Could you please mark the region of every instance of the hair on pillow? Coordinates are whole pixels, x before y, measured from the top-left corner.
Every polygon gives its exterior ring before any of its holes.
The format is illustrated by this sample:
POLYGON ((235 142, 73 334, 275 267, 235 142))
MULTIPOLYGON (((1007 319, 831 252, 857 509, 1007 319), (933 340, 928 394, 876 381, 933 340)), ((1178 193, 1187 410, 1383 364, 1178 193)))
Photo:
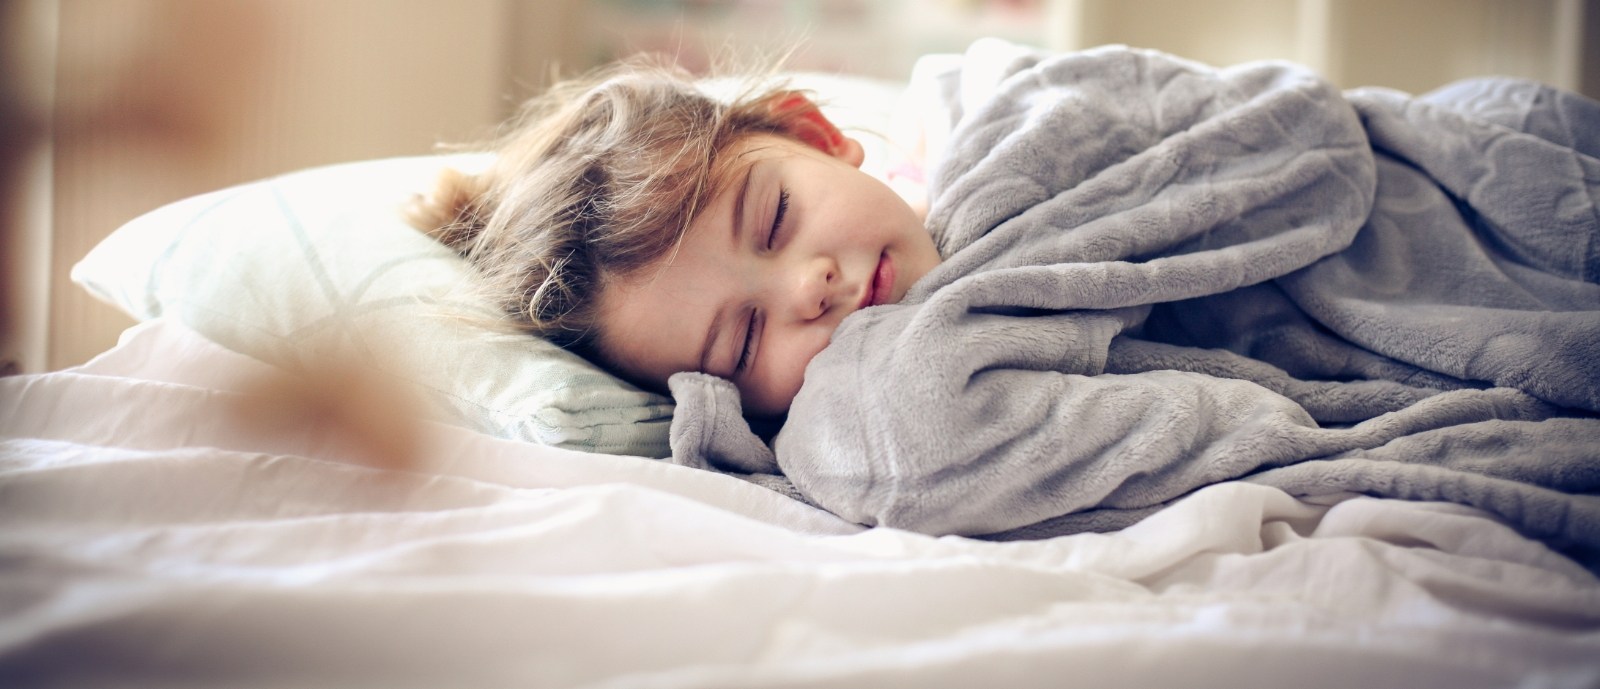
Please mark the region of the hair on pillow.
POLYGON ((472 295, 473 269, 453 251, 409 226, 401 211, 413 193, 427 191, 444 166, 476 171, 490 160, 483 154, 385 159, 315 168, 184 199, 143 215, 115 231, 74 267, 71 278, 95 295, 141 320, 173 317, 220 345, 272 364, 293 368, 306 357, 326 355, 330 346, 390 354, 371 358, 388 373, 417 386, 448 420, 495 436, 596 452, 657 457, 669 455, 667 436, 673 406, 667 397, 635 388, 574 354, 531 336, 508 333, 479 325, 499 315, 495 307, 472 295))

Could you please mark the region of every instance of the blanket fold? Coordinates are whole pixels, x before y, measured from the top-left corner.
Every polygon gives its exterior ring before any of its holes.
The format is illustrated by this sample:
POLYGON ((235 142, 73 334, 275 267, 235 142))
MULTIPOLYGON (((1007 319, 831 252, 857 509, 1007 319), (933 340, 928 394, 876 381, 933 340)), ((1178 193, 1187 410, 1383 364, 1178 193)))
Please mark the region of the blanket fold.
MULTIPOLYGON (((1216 69, 1149 51, 1112 47, 1052 56, 981 41, 953 71, 938 75, 954 120, 948 154, 933 175, 929 227, 945 259, 898 304, 869 308, 848 317, 816 358, 773 446, 777 468, 805 498, 851 521, 931 532, 1014 538, 1120 528, 1205 485, 1231 480, 1259 481, 1301 495, 1347 491, 1418 500, 1447 500, 1488 510, 1561 548, 1600 546, 1600 463, 1600 223, 1598 216, 1600 105, 1524 81, 1491 80, 1460 84, 1419 99, 1376 88, 1342 93, 1305 69, 1277 62, 1216 69)), ((714 428, 700 416, 738 408, 732 386, 715 405, 701 395, 679 400, 673 448, 692 455, 689 428, 714 428)), ((732 445, 699 434, 701 447, 732 445)))

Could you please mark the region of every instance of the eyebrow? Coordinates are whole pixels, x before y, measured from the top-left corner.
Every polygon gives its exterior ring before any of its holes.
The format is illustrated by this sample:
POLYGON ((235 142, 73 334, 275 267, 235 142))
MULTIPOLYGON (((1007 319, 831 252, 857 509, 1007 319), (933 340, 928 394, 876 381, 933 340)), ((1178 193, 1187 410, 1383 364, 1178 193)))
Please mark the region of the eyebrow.
MULTIPOLYGON (((742 174, 743 179, 739 186, 739 191, 735 198, 731 216, 732 240, 735 247, 739 244, 739 238, 744 234, 743 221, 745 200, 748 194, 753 165, 745 168, 742 174)), ((703 373, 707 372, 712 350, 724 325, 727 308, 726 304, 719 304, 700 349, 698 370, 703 373)))

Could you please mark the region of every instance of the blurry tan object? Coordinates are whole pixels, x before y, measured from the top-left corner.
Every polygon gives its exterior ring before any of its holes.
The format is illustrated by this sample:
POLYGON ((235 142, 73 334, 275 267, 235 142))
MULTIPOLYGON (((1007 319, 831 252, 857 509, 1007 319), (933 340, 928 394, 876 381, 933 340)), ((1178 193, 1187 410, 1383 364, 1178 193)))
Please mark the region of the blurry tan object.
POLYGON ((43 368, 46 355, 43 332, 48 322, 44 303, 27 295, 43 295, 48 282, 49 248, 48 217, 42 210, 48 207, 49 144, 48 133, 53 82, 54 14, 43 0, 18 0, 0 5, 0 375, 43 368))
POLYGON ((425 406, 404 383, 346 351, 316 361, 296 371, 274 369, 269 373, 254 373, 241 382, 245 395, 230 400, 225 410, 232 423, 265 433, 308 433, 320 438, 337 455, 369 467, 402 471, 421 469, 428 449, 425 406))

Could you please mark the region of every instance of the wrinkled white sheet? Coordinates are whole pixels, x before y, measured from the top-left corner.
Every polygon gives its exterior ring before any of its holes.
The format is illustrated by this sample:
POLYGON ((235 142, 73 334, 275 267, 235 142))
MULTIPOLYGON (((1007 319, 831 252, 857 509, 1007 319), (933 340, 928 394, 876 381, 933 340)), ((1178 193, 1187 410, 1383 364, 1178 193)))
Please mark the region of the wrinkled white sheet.
POLYGON ((1569 561, 1467 507, 1349 497, 1314 506, 1262 485, 1222 484, 1205 489, 1120 533, 1001 544, 858 527, 735 478, 637 458, 594 455, 502 441, 456 429, 436 428, 428 469, 398 474, 340 462, 341 450, 307 435, 262 433, 220 417, 216 409, 252 362, 165 321, 131 329, 117 348, 78 370, 0 380, 0 686, 477 686, 736 687, 859 686, 1346 687, 1350 686, 1589 687, 1600 685, 1600 582, 1569 561))

